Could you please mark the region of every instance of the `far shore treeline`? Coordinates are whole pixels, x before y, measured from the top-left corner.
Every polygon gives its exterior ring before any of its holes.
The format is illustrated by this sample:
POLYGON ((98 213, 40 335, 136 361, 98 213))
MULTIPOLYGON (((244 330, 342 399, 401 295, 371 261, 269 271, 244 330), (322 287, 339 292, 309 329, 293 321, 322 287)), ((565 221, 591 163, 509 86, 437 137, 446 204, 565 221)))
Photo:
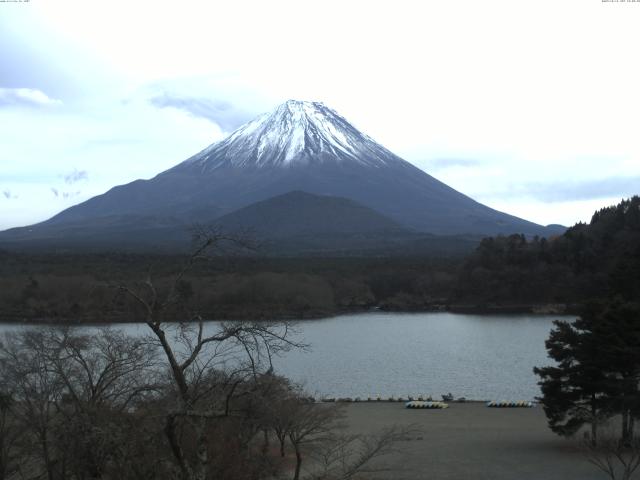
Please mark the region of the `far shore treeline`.
MULTIPOLYGON (((629 301, 640 296, 640 197, 636 196, 614 206, 601 209, 594 214, 589 224, 578 223, 560 236, 549 238, 526 238, 519 234, 484 238, 471 254, 367 257, 349 256, 325 258, 261 256, 259 251, 250 255, 213 257, 195 266, 181 281, 180 292, 184 299, 197 303, 207 319, 253 319, 311 318, 376 309, 395 311, 423 311, 439 309, 470 312, 575 312, 589 300, 615 294, 629 301)), ((138 321, 127 299, 118 295, 113 285, 151 277, 158 288, 166 287, 184 262, 184 255, 165 255, 110 253, 94 254, 14 252, 0 250, 0 322, 115 322, 138 321)))

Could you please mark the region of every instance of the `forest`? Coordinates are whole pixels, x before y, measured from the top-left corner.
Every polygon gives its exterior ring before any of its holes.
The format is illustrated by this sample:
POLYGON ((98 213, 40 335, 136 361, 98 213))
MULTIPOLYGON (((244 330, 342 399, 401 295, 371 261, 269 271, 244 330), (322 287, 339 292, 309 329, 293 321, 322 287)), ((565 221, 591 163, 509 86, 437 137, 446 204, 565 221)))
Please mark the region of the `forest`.
MULTIPOLYGON (((421 311, 438 310, 488 312, 528 312, 532 311, 575 312, 588 300, 608 296, 612 291, 626 299, 637 297, 640 291, 640 197, 634 197, 595 212, 589 224, 577 223, 562 235, 550 238, 527 238, 520 234, 484 238, 470 255, 356 257, 281 257, 262 255, 258 252, 211 256, 196 265, 181 279, 182 294, 198 305, 205 317, 211 319, 244 319, 261 320, 309 318, 376 309, 394 311, 421 311)), ((141 320, 113 286, 123 281, 151 279, 162 290, 185 261, 181 255, 151 255, 110 252, 99 254, 53 254, 0 251, 0 320, 57 323, 107 323, 141 320)))
POLYGON ((549 239, 539 238, 527 239, 520 235, 483 239, 475 251, 463 264, 456 287, 458 295, 462 298, 488 302, 584 303, 588 300, 608 297, 614 294, 628 300, 637 298, 640 293, 640 203, 640 197, 635 196, 618 204, 595 212, 589 224, 579 223, 569 229, 561 236, 549 239))

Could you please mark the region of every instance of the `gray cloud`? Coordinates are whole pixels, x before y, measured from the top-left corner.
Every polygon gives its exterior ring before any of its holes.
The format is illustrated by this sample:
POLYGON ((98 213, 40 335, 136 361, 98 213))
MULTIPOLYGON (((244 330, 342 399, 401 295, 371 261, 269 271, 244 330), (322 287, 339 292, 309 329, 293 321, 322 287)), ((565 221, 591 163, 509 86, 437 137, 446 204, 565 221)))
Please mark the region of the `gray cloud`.
POLYGON ((584 200, 611 197, 618 197, 629 196, 640 193, 640 176, 634 177, 610 177, 602 179, 577 182, 556 182, 548 184, 529 184, 529 193, 536 198, 546 202, 560 202, 570 200, 584 200))
POLYGON ((87 171, 74 169, 70 174, 64 175, 64 180, 66 184, 71 185, 83 180, 88 180, 88 175, 87 171))
POLYGON ((0 106, 14 106, 18 105, 22 106, 41 107, 47 107, 60 105, 63 103, 59 100, 50 98, 43 92, 41 90, 29 88, 0 88, 0 106))
POLYGON ((252 119, 255 115, 239 110, 232 104, 226 101, 216 100, 204 97, 194 97, 182 96, 164 92, 163 94, 155 96, 149 99, 149 102, 156 107, 163 108, 171 107, 185 111, 194 116, 204 118, 215 123, 221 127, 223 131, 229 131, 233 130, 252 119))
POLYGON ((629 197, 640 193, 640 176, 634 176, 624 177, 617 176, 594 180, 558 182, 539 182, 517 185, 506 191, 495 191, 482 196, 486 198, 512 198, 526 196, 532 197, 540 201, 548 203, 587 200, 614 197, 629 197))

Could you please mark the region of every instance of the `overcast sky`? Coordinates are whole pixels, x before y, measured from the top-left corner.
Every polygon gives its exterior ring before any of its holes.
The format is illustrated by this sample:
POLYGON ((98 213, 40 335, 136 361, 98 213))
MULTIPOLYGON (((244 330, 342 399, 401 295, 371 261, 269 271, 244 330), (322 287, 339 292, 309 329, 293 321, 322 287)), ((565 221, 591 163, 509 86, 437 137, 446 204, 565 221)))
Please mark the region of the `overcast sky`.
POLYGON ((349 1, 142 1, 33 0, 26 2, 0 2, 0 229, 37 222, 118 184, 153 176, 217 141, 248 120, 290 98, 324 102, 387 148, 458 190, 490 206, 542 224, 588 221, 594 210, 640 192, 640 3, 587 0, 349 1))

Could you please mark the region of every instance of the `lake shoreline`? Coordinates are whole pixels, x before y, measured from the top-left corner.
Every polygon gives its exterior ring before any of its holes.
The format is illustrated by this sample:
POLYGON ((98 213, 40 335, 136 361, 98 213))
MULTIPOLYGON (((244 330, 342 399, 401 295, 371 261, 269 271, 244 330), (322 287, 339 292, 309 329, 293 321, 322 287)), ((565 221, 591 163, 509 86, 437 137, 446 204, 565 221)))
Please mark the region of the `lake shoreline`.
MULTIPOLYGON (((345 308, 337 310, 312 312, 294 311, 271 316, 267 315, 263 312, 249 316, 244 312, 226 312, 220 315, 207 315, 207 321, 245 321, 268 322, 307 320, 318 320, 348 315, 374 313, 378 312, 392 314, 413 313, 418 314, 440 312, 462 314, 493 315, 525 314, 542 315, 578 315, 582 306, 577 304, 433 304, 400 308, 390 308, 386 305, 351 308, 345 308)), ((95 326, 144 323, 144 319, 123 319, 121 315, 108 316, 103 320, 93 318, 75 321, 55 316, 41 316, 28 318, 16 313, 9 314, 0 312, 0 324, 46 325, 57 326, 95 326)))

